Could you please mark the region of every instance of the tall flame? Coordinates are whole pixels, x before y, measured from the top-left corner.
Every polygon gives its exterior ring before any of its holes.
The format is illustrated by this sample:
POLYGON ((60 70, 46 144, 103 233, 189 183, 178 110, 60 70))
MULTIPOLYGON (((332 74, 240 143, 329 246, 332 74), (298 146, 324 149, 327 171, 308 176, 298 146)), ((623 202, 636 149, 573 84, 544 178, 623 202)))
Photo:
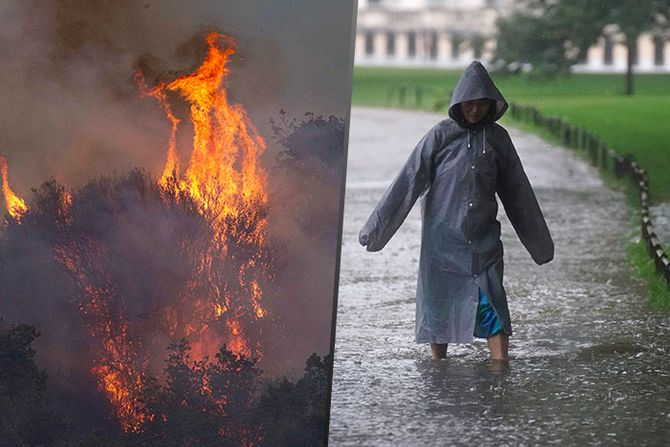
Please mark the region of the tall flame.
POLYGON ((10 188, 8 180, 8 168, 6 159, 2 156, 0 156, 0 173, 2 177, 2 189, 5 200, 6 207, 11 217, 20 222, 21 217, 28 209, 28 208, 24 200, 17 196, 10 188))
MULTIPOLYGON (((226 65, 229 59, 235 52, 231 45, 224 49, 219 48, 220 42, 233 43, 229 37, 216 33, 210 33, 207 37, 208 53, 202 65, 193 73, 179 77, 171 82, 163 82, 151 89, 141 86, 142 94, 156 98, 161 103, 172 125, 167 157, 161 180, 161 185, 166 185, 172 176, 178 181, 179 190, 187 192, 206 210, 211 210, 221 223, 227 216, 239 214, 240 204, 250 204, 254 199, 266 204, 265 174, 258 164, 258 159, 266 147, 265 141, 259 136, 241 105, 231 105, 228 101, 226 91, 220 87, 228 71, 226 65), (180 121, 173 113, 167 100, 167 91, 176 92, 191 104, 190 117, 194 127, 193 148, 190 162, 183 179, 179 179, 176 145, 176 131, 180 121)), ((138 73, 137 79, 142 83, 142 74, 138 73)))
MULTIPOLYGON (((226 90, 220 87, 228 72, 227 63, 235 51, 230 37, 217 33, 209 33, 206 39, 208 50, 205 60, 195 72, 177 78, 169 82, 162 82, 152 88, 145 87, 141 72, 136 75, 142 95, 154 97, 162 106, 172 126, 169 140, 167 158, 160 183, 165 188, 172 181, 175 185, 175 194, 186 194, 200 205, 200 211, 210 219, 215 232, 214 248, 225 251, 229 233, 236 230, 228 226, 229 218, 244 218, 243 212, 248 214, 259 206, 268 203, 265 173, 257 162, 266 147, 265 141, 258 134, 242 106, 229 104, 226 90), (193 144, 190 161, 182 178, 179 174, 179 164, 176 146, 176 136, 179 120, 174 114, 167 99, 167 92, 177 93, 190 104, 190 119, 194 127, 193 144)), ((255 318, 262 318, 268 313, 261 305, 262 293, 260 285, 252 278, 247 278, 246 269, 254 265, 255 261, 252 257, 239 271, 239 285, 249 287, 255 318)), ((250 347, 244 339, 242 327, 233 316, 226 322, 233 340, 228 345, 238 353, 250 354, 250 347)), ((264 245, 266 237, 266 220, 261 218, 243 234, 234 236, 258 247, 264 245)), ((222 317, 229 301, 224 292, 219 291, 220 299, 208 304, 214 319, 222 317)), ((197 342, 194 351, 199 351, 197 342)), ((206 258, 202 265, 206 269, 206 258)), ((189 333, 196 332, 192 327, 189 333)))
MULTIPOLYGON (((230 288, 246 291, 251 311, 249 317, 257 320, 268 315, 262 304, 263 290, 253 273, 266 239, 266 219, 258 214, 260 208, 267 204, 266 176, 258 161, 267 144, 257 133, 242 106, 230 104, 222 84, 228 72, 227 63, 234 52, 232 38, 212 32, 207 37, 208 53, 202 65, 194 72, 149 88, 145 85, 142 73, 136 75, 142 96, 151 96, 161 104, 171 125, 166 161, 159 184, 167 192, 173 193, 178 201, 184 195, 190 197, 198 206, 199 212, 209 220, 213 230, 213 240, 210 249, 226 253, 235 248, 227 245, 241 242, 256 249, 241 266, 238 273, 238 285, 230 288), (189 164, 181 176, 176 136, 181 120, 175 116, 168 101, 168 92, 177 93, 190 104, 190 117, 194 133, 189 164)), ((224 341, 231 351, 241 355, 261 357, 260 346, 251 344, 246 336, 239 308, 232 308, 235 298, 230 290, 223 290, 216 284, 212 296, 202 297, 196 292, 188 299, 197 318, 181 326, 175 324, 174 309, 165 309, 163 316, 171 336, 190 338, 194 358, 212 357, 224 341), (223 339, 215 327, 226 329, 227 335, 223 339)), ((132 369, 127 358, 132 355, 132 349, 123 330, 113 336, 103 328, 104 361, 91 371, 98 377, 100 386, 108 395, 125 430, 138 430, 147 417, 136 403, 136 395, 139 388, 139 372, 132 369)), ((205 277, 217 277, 211 266, 212 251, 202 259, 200 270, 205 277)), ((208 384, 201 384, 206 392, 208 384)))

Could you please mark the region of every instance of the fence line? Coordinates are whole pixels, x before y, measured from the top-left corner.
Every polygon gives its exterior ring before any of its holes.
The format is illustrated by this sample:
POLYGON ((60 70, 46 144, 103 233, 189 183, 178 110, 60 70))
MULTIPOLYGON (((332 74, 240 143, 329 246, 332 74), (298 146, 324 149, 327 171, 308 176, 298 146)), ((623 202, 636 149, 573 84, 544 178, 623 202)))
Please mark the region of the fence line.
POLYGON ((595 134, 585 129, 571 124, 559 117, 545 116, 535 107, 511 103, 510 112, 514 119, 529 122, 539 127, 543 127, 556 137, 567 147, 584 151, 593 165, 606 170, 611 168, 615 176, 619 178, 628 177, 638 189, 642 232, 649 254, 654 261, 657 272, 665 278, 667 286, 670 290, 670 261, 655 232, 649 209, 649 177, 647 171, 638 165, 633 155, 629 154, 623 156, 610 148, 595 134))

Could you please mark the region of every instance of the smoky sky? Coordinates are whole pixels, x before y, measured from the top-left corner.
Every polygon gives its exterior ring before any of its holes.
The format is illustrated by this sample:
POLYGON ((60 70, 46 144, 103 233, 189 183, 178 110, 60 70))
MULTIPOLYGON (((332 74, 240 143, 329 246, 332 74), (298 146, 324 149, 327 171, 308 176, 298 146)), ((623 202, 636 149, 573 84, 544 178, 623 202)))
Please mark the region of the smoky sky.
MULTIPOLYGON (((269 188, 283 191, 288 204, 295 179, 273 173, 270 164, 281 146, 273 141, 270 119, 276 119, 282 110, 298 119, 308 112, 325 116, 347 117, 350 97, 351 46, 354 2, 346 0, 225 0, 214 1, 126 0, 3 0, 0 4, 0 154, 8 158, 10 186, 21 196, 30 199, 32 189, 52 178, 69 188, 77 188, 102 175, 121 174, 138 167, 158 177, 165 161, 170 125, 162 109, 153 98, 140 98, 133 76, 141 68, 149 82, 169 79, 192 71, 201 63, 206 51, 204 37, 208 31, 217 31, 234 37, 237 53, 229 64, 230 74, 226 81, 230 102, 242 104, 268 147, 266 154, 269 188)), ((329 345, 337 241, 300 233, 293 221, 306 220, 292 214, 291 206, 275 207, 269 231, 284 244, 290 261, 275 287, 276 294, 291 294, 284 309, 277 301, 273 306, 291 316, 285 322, 287 345, 265 357, 273 361, 290 355, 293 365, 300 365, 311 351, 326 352, 329 345), (301 313, 313 315, 309 320, 300 317, 301 313)), ((188 160, 193 129, 183 123, 178 134, 178 150, 184 162, 188 160)), ((340 184, 313 187, 312 196, 333 198, 328 209, 338 208, 340 184)), ((327 231, 335 234, 339 219, 335 217, 327 231)), ((186 120, 187 106, 174 108, 186 120)))
MULTIPOLYGON (((231 73, 227 81, 231 102, 243 104, 261 135, 269 139, 269 119, 278 115, 281 108, 297 117, 307 112, 345 117, 350 95, 349 74, 353 3, 340 0, 217 0, 188 2, 168 0, 64 0, 44 1, 6 0, 0 6, 0 153, 9 159, 11 185, 21 193, 52 176, 67 184, 79 183, 110 170, 122 171, 138 166, 156 172, 162 167, 169 126, 162 111, 151 98, 140 99, 132 76, 139 67, 148 72, 149 80, 189 72, 202 62, 205 32, 214 30, 233 36, 237 44, 237 54, 230 64, 231 73)), ((186 131, 179 137, 182 151, 188 146, 190 135, 186 131)))

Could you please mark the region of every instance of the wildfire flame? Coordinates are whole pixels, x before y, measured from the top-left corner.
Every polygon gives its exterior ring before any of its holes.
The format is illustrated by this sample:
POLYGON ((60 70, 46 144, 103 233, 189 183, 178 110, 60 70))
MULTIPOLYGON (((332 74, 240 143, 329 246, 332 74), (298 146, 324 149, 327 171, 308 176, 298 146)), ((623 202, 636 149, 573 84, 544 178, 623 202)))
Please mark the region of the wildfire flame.
POLYGON ((6 159, 2 156, 0 156, 0 173, 2 177, 2 189, 5 200, 6 207, 11 217, 20 222, 22 215, 26 212, 28 208, 24 200, 17 196, 10 188, 8 180, 8 168, 6 159))
MULTIPOLYGON (((136 75, 142 94, 156 99, 162 106, 172 126, 168 146, 167 158, 160 183, 165 188, 173 181, 175 185, 175 194, 186 193, 200 206, 201 212, 211 219, 215 232, 215 247, 226 252, 227 232, 232 230, 227 223, 229 217, 239 218, 242 211, 248 211, 268 202, 264 172, 258 164, 258 159, 265 149, 265 141, 258 134, 242 106, 229 104, 226 90, 220 87, 228 72, 227 63, 235 51, 230 37, 215 32, 207 34, 208 53, 202 65, 193 73, 181 76, 170 82, 163 82, 152 88, 145 86, 141 72, 136 75), (190 162, 182 179, 179 175, 179 164, 176 143, 176 135, 180 121, 174 114, 167 99, 167 92, 177 93, 190 104, 190 119, 194 128, 193 144, 190 162)), ((255 261, 252 257, 239 271, 239 281, 241 285, 251 282, 251 296, 256 318, 262 318, 267 312, 261 305, 262 291, 257 282, 246 277, 246 267, 253 266, 255 261)), ((266 237, 266 220, 260 218, 247 234, 239 235, 247 242, 259 246, 264 245, 266 237)), ((235 341, 231 345, 236 353, 245 354, 251 353, 238 322, 228 323, 235 341)), ((222 299, 209 304, 213 318, 221 317, 228 301, 224 293, 217 293, 222 299)))
MULTIPOLYGON (((207 37, 208 53, 202 65, 193 72, 148 88, 141 72, 136 75, 141 95, 155 98, 163 108, 171 125, 166 162, 158 184, 167 201, 190 200, 211 227, 212 239, 202 258, 193 285, 180 300, 187 312, 171 302, 156 312, 164 333, 173 338, 186 337, 192 346, 194 360, 210 357, 224 344, 235 354, 261 358, 261 346, 247 338, 245 321, 265 318, 269 312, 263 307, 263 287, 256 276, 263 267, 263 253, 267 238, 267 221, 262 211, 267 204, 266 175, 258 160, 265 149, 265 141, 257 133, 242 105, 229 103, 226 90, 221 86, 228 72, 227 64, 234 53, 232 38, 211 32, 207 37), (179 95, 190 104, 190 117, 194 132, 190 161, 182 173, 177 146, 177 133, 181 120, 173 112, 168 99, 169 93, 179 95), (228 284, 218 276, 212 260, 235 252, 239 244, 246 251, 235 259, 237 284, 228 284), (246 306, 235 305, 241 294, 245 294, 246 306), (207 284, 206 293, 197 285, 207 284)), ((105 247, 92 240, 77 240, 52 247, 54 258, 69 271, 82 294, 76 307, 88 323, 88 332, 98 345, 97 361, 90 369, 114 409, 124 431, 138 431, 153 415, 146 414, 138 399, 147 362, 140 352, 142 341, 133 333, 123 309, 108 303, 119 302, 113 284, 107 282, 104 263, 94 259, 106 259, 105 247)), ((6 208, 17 223, 29 208, 9 189, 6 160, 0 156, 0 164, 6 208)), ((63 190, 60 207, 66 215, 74 198, 63 190)), ((202 384, 202 391, 207 393, 207 384, 202 384)))
MULTIPOLYGON (((265 189, 265 175, 258 165, 258 158, 265 149, 265 141, 257 134, 242 105, 231 105, 228 101, 226 91, 221 88, 221 84, 228 72, 226 65, 229 59, 235 52, 231 46, 224 49, 219 48, 220 42, 231 42, 229 37, 216 33, 210 33, 207 37, 208 53, 204 62, 194 73, 180 77, 170 82, 162 82, 150 90, 141 84, 142 94, 156 98, 161 103, 172 125, 167 158, 160 183, 165 186, 171 178, 177 178, 179 191, 186 191, 207 210, 212 209, 222 222, 226 216, 239 214, 240 202, 246 203, 259 199, 264 203, 268 201, 265 189), (180 120, 175 117, 167 100, 167 91, 178 93, 191 104, 190 117, 194 127, 193 149, 189 165, 183 179, 179 179, 176 145, 176 132, 180 120), (241 161, 241 170, 235 166, 241 161)), ((137 79, 143 84, 143 76, 138 72, 137 79)), ((260 227, 254 236, 259 237, 262 233, 260 227)))
MULTIPOLYGON (((177 78, 170 82, 162 82, 152 88, 146 87, 141 71, 136 76, 142 95, 153 97, 161 104, 171 125, 166 161, 159 184, 167 191, 172 187, 176 198, 185 193, 199 205, 199 211, 210 220, 214 233, 211 249, 227 252, 232 229, 228 224, 229 218, 243 218, 259 206, 267 203, 265 174, 258 164, 258 159, 265 149, 265 142, 257 133, 242 105, 231 105, 222 84, 228 72, 227 63, 235 52, 230 37, 211 32, 206 39, 208 50, 205 60, 195 72, 177 78), (181 120, 175 116, 168 101, 168 92, 177 93, 190 104, 190 118, 194 131, 190 162, 181 177, 176 135, 181 120)), ((210 324, 223 318, 229 331, 228 348, 239 354, 260 356, 260 346, 253 350, 245 337, 243 326, 236 315, 227 315, 231 298, 217 288, 211 299, 194 298, 195 304, 203 318, 185 325, 180 335, 192 338, 194 357, 201 358, 214 352, 222 342, 218 333, 209 333, 210 324)), ((102 365, 94 370, 111 400, 117 409, 117 414, 126 430, 136 430, 146 416, 137 410, 132 390, 137 388, 138 373, 130 371, 123 375, 118 374, 119 368, 110 369, 108 365, 102 365)), ((238 280, 241 286, 248 285, 255 318, 263 318, 268 313, 262 306, 262 288, 254 278, 247 278, 246 270, 256 262, 253 256, 240 267, 238 280)), ((257 247, 264 246, 266 238, 266 219, 256 219, 247 232, 236 236, 257 247)), ((108 351, 114 364, 127 343, 114 343, 110 340, 108 351)), ((209 261, 207 257, 201 261, 203 272, 208 270, 209 261)))

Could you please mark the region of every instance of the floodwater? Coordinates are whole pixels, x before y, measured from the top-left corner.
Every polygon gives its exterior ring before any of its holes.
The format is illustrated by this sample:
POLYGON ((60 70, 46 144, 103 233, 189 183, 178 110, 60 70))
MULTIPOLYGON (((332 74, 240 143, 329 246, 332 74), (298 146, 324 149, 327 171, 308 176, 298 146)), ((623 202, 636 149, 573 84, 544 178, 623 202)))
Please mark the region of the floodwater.
POLYGON ((544 212, 556 245, 555 261, 541 267, 534 264, 501 211, 505 252, 505 281, 514 332, 508 366, 491 363, 484 340, 470 345, 450 345, 447 360, 431 361, 428 346, 414 344, 414 313, 420 225, 418 204, 383 252, 369 253, 357 244, 357 234, 386 188, 424 132, 442 118, 438 115, 374 109, 354 109, 352 114, 337 323, 336 344, 329 445, 530 445, 539 444, 666 445, 670 436, 670 317, 648 310, 644 290, 626 261, 624 246, 636 223, 629 217, 623 195, 604 186, 593 169, 566 150, 542 142, 539 138, 514 131, 510 132, 544 212))

